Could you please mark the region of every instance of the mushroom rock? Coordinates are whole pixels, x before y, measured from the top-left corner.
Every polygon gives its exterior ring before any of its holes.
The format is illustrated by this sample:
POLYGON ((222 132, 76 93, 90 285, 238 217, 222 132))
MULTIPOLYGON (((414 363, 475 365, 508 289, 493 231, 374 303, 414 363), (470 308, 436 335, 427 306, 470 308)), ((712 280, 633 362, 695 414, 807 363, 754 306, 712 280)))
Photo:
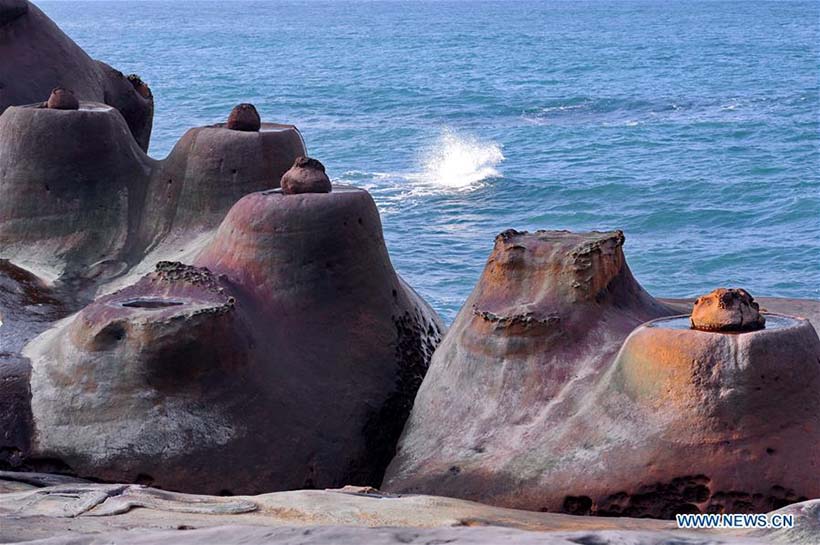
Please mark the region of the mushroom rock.
POLYGON ((75 43, 67 36, 38 8, 26 0, 0 0, 0 58, 4 59, 0 66, 0 113, 9 106, 30 104, 46 100, 51 90, 57 86, 72 89, 80 101, 104 102, 118 109, 126 120, 132 134, 143 150, 147 150, 150 137, 153 112, 153 97, 135 88, 123 74, 102 63, 93 60, 75 43))
MULTIPOLYGON (((499 506, 575 514, 667 518, 683 512, 764 512, 820 494, 820 480, 804 470, 820 463, 820 434, 820 367, 820 340, 806 319, 768 314, 765 328, 746 332, 699 331, 690 327, 691 316, 670 316, 674 309, 650 298, 633 280, 623 259, 620 234, 571 235, 563 234, 514 235, 501 234, 481 280, 436 353, 382 487, 393 492, 431 493, 472 499, 499 506)), ((739 290, 736 296, 753 309, 751 297, 739 290)))
MULTIPOLYGON (((820 463, 820 398, 816 395, 820 384, 820 339, 807 319, 767 313, 766 327, 744 332, 705 331, 690 328, 694 317, 680 316, 651 321, 633 331, 595 393, 596 405, 578 417, 577 427, 589 433, 588 443, 600 452, 600 469, 584 477, 599 483, 583 493, 592 500, 592 509, 603 514, 644 514, 667 517, 677 512, 763 512, 820 495, 820 478, 804 469, 820 463)), ((713 299, 714 293, 700 300, 713 299)))
POLYGON ((259 131, 230 130, 224 124, 191 129, 179 141, 163 164, 162 174, 156 177, 151 194, 156 203, 148 208, 161 210, 169 200, 176 203, 171 227, 178 231, 206 226, 217 227, 230 208, 243 196, 250 193, 279 187, 282 176, 290 167, 296 158, 307 153, 301 134, 295 126, 263 122, 259 131))
POLYGON ((704 331, 732 332, 752 331, 765 327, 765 318, 761 315, 759 306, 747 291, 740 289, 729 289, 721 288, 697 299, 691 317, 692 328, 704 331))
POLYGON ((261 119, 259 114, 254 105, 244 103, 238 105, 231 111, 226 124, 226 128, 233 130, 252 132, 258 132, 261 128, 261 119))
POLYGON ((56 88, 46 108, 42 104, 9 107, 0 117, 0 192, 4 197, 0 204, 0 258, 8 259, 49 282, 74 283, 74 293, 83 295, 86 304, 101 285, 135 271, 124 284, 132 283, 170 253, 177 258, 181 246, 194 246, 191 241, 208 239, 232 205, 248 192, 277 187, 288 166, 306 151, 300 132, 291 125, 266 124, 260 133, 231 131, 217 126, 189 130, 165 161, 154 161, 143 152, 131 136, 122 116, 112 107, 98 103, 76 102, 68 90, 56 88), (77 105, 73 110, 61 109, 77 105))
POLYGON ((329 178, 326 173, 324 165, 318 160, 302 156, 297 159, 292 168, 284 174, 281 181, 282 191, 285 194, 318 193, 328 193, 332 191, 332 186, 329 178))
MULTIPOLYGON (((121 271, 131 240, 129 235, 137 229, 146 185, 153 163, 136 144, 120 114, 114 108, 101 104, 83 103, 75 110, 43 108, 39 105, 8 108, 0 117, 0 219, 0 256, 50 282, 64 275, 85 279, 104 278, 121 271)), ((56 91, 50 101, 65 106, 71 97, 69 93, 56 91)))
POLYGON ((381 480, 443 327, 436 315, 395 273, 388 259, 376 206, 366 191, 342 188, 332 193, 285 196, 278 190, 248 195, 235 205, 193 266, 166 263, 135 284, 98 300, 28 344, 24 354, 32 361, 31 396, 35 438, 32 456, 64 460, 79 475, 112 481, 143 482, 166 488, 209 493, 245 493, 298 488, 330 487, 352 482, 374 484, 381 480))
POLYGON ((394 459, 388 469, 383 488, 396 492, 418 492, 466 498, 490 504, 536 510, 561 510, 563 499, 560 472, 577 482, 583 480, 596 454, 584 451, 587 439, 568 424, 588 401, 584 395, 593 389, 631 331, 645 321, 672 314, 673 310, 650 297, 633 278, 623 254, 624 235, 620 232, 578 234, 561 231, 518 232, 511 230, 499 235, 481 278, 434 355, 394 459), (581 453, 576 461, 561 466, 560 450, 578 448, 581 453))
POLYGON ((78 100, 74 95, 72 91, 61 88, 55 88, 52 92, 46 104, 47 107, 51 109, 68 110, 78 110, 80 105, 78 100))
POLYGON ((156 481, 172 489, 196 482, 196 487, 217 492, 233 485, 219 470, 232 467, 244 472, 242 456, 249 451, 248 434, 245 415, 254 410, 261 378, 248 363, 251 342, 244 316, 237 310, 227 282, 207 270, 163 261, 154 272, 130 287, 95 301, 68 321, 40 337, 24 353, 34 362, 31 380, 31 405, 35 430, 34 457, 60 459, 76 473, 110 481, 125 479, 145 484, 156 481))

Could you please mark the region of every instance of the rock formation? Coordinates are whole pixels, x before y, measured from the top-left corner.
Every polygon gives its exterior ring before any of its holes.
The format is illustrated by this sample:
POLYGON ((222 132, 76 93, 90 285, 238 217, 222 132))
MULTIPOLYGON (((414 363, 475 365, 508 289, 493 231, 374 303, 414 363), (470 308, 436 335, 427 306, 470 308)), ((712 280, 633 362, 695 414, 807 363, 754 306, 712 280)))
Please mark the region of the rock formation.
POLYGON ((691 324, 694 329, 705 331, 730 332, 738 332, 758 330, 765 327, 765 318, 761 315, 759 306, 747 291, 740 289, 729 289, 721 288, 699 298, 695 303, 691 318, 691 324))
POLYGON ((379 483, 443 328, 434 313, 394 272, 388 258, 375 205, 366 191, 339 187, 333 193, 288 195, 278 191, 249 194, 233 207, 216 234, 195 259, 195 266, 164 262, 137 283, 99 299, 28 344, 24 354, 34 365, 30 380, 33 436, 29 458, 61 460, 76 474, 111 481, 152 483, 165 488, 214 493, 237 493, 344 485, 349 482, 379 483))
POLYGON ((46 104, 46 107, 51 109, 68 110, 79 110, 80 105, 78 100, 72 91, 58 87, 53 90, 46 104))
POLYGON ((325 167, 318 161, 314 159, 305 157, 299 157, 296 161, 291 169, 283 175, 281 184, 283 193, 288 194, 311 193, 329 193, 332 189, 331 183, 325 171, 325 167))
POLYGON ((227 129, 249 132, 258 132, 261 128, 261 119, 259 114, 255 107, 251 104, 243 103, 235 107, 230 114, 226 124, 227 129))
POLYGON ((43 108, 38 105, 10 107, 0 117, 0 215, 0 256, 48 281, 67 286, 84 297, 92 296, 99 286, 136 268, 144 273, 164 257, 156 255, 166 250, 176 258, 187 242, 216 228, 232 205, 247 193, 278 187, 282 175, 296 158, 306 153, 301 136, 294 126, 266 123, 260 132, 238 132, 219 126, 196 128, 187 132, 165 161, 155 161, 143 153, 131 136, 122 117, 113 107, 83 101, 77 110, 43 108), (148 253, 154 254, 146 270, 138 269, 148 253))
POLYGON ((671 306, 652 299, 632 278, 621 251, 623 236, 618 233, 576 235, 564 232, 506 233, 500 235, 480 281, 437 351, 385 480, 385 490, 453 496, 509 507, 583 514, 668 517, 678 512, 761 512, 820 494, 820 481, 805 471, 820 461, 820 409, 818 402, 820 343, 812 326, 804 319, 769 316, 770 328, 739 334, 691 330, 688 315, 667 321, 656 319, 677 313, 671 306))
POLYGON ((253 104, 239 104, 224 123, 189 130, 163 162, 145 155, 151 128, 152 94, 138 76, 126 77, 89 57, 34 6, 24 1, 3 0, 0 11, 0 151, 0 465, 29 470, 61 471, 105 480, 150 483, 169 488, 218 493, 342 485, 352 482, 379 484, 443 328, 436 314, 394 272, 385 248, 379 216, 369 193, 349 188, 332 189, 322 164, 307 155, 300 132, 293 126, 262 122, 253 104), (273 191, 293 164, 286 192, 273 191))
POLYGON ((794 516, 794 529, 701 531, 676 529, 674 522, 645 519, 582 517, 504 509, 443 497, 389 495, 368 487, 347 487, 337 490, 284 492, 231 498, 173 493, 136 485, 90 483, 55 475, 0 472, 0 542, 47 543, 54 545, 200 543, 240 544, 257 543, 290 545, 329 544, 340 545, 418 543, 478 544, 621 545, 757 545, 783 543, 815 545, 820 534, 820 501, 805 502, 780 510, 777 514, 794 516))
POLYGON ((153 99, 150 90, 137 76, 126 76, 107 65, 92 59, 35 6, 26 0, 2 0, 0 6, 0 113, 10 106, 45 102, 54 87, 70 88, 80 101, 105 103, 115 108, 121 113, 138 144, 144 150, 148 149, 152 127, 153 99))
POLYGON ((88 280, 121 272, 130 255, 139 251, 135 246, 145 194, 145 186, 155 163, 142 152, 132 137, 121 115, 111 106, 85 102, 76 110, 43 108, 39 105, 8 108, 0 117, 0 209, 0 257, 8 259, 50 282, 59 278, 88 280))

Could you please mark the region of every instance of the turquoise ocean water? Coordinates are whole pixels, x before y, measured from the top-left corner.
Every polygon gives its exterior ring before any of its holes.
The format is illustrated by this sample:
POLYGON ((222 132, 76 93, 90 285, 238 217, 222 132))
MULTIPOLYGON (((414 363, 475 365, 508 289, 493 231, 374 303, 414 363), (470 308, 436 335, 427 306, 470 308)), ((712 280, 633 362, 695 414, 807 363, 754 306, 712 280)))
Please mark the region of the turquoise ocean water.
POLYGON ((333 179, 370 189, 380 208, 391 258, 398 269, 450 322, 477 281, 497 233, 505 229, 624 229, 627 257, 638 280, 655 295, 692 296, 720 286, 743 286, 754 294, 820 298, 820 3, 813 1, 476 1, 111 1, 83 2, 50 0, 37 4, 88 52, 128 73, 137 71, 151 86, 158 101, 151 155, 163 158, 187 128, 222 120, 236 102, 254 102, 267 120, 296 123, 304 133, 311 154, 325 163, 333 179))

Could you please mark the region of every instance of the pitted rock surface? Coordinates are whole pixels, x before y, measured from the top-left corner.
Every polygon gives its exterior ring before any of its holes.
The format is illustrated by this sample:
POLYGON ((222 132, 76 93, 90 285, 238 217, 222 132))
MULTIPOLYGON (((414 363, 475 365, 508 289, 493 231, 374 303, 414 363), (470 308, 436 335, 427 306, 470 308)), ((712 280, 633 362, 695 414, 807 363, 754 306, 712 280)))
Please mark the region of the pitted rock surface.
POLYGON ((282 178, 282 192, 289 195, 307 193, 328 193, 332 191, 332 186, 330 180, 327 175, 324 165, 316 159, 305 157, 301 157, 296 160, 293 166, 282 178))
POLYGON ((719 288, 706 295, 699 297, 695 303, 691 318, 692 328, 704 331, 731 332, 739 332, 759 330, 765 327, 765 317, 761 314, 759 305, 746 290, 719 288))

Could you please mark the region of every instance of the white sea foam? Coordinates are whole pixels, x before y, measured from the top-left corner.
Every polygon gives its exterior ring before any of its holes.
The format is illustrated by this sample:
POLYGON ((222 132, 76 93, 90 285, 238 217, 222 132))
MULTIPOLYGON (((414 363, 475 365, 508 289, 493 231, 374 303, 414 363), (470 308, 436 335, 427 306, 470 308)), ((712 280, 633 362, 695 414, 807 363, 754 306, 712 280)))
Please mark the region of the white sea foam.
POLYGON ((443 129, 439 137, 419 151, 416 158, 415 169, 397 172, 379 172, 347 171, 333 181, 339 183, 349 183, 369 191, 376 196, 382 213, 390 213, 393 204, 401 202, 406 204, 409 199, 431 195, 458 192, 471 191, 483 186, 486 180, 503 176, 498 167, 505 159, 500 145, 494 142, 481 140, 471 135, 456 132, 450 129, 443 129))
POLYGON ((451 190, 460 191, 473 189, 485 180, 502 176, 497 167, 505 160, 500 144, 490 141, 483 141, 471 135, 460 134, 450 129, 444 129, 435 142, 421 153, 418 161, 419 171, 410 173, 405 177, 421 190, 451 190))

